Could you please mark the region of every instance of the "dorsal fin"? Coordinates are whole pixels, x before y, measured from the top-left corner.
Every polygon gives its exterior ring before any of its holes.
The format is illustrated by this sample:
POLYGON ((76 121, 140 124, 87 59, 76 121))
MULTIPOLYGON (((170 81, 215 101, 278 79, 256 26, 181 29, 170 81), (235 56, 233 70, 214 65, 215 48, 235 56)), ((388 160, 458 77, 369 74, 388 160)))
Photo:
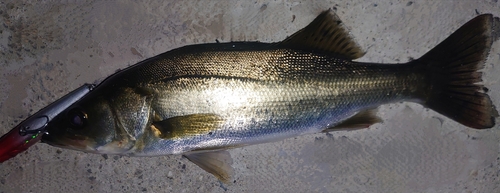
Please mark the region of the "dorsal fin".
POLYGON ((362 57, 365 53, 361 48, 354 40, 349 33, 349 32, 340 19, 331 9, 323 12, 312 21, 309 25, 295 33, 281 42, 279 44, 284 45, 291 46, 303 49, 312 49, 331 53, 352 60, 362 57))

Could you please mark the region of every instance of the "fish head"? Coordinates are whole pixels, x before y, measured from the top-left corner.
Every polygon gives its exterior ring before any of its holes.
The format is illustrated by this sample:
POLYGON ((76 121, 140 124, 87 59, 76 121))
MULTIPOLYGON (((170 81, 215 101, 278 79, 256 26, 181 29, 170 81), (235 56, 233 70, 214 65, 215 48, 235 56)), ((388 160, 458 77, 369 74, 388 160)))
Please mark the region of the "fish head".
POLYGON ((106 101, 99 99, 94 101, 86 100, 73 105, 53 119, 46 127, 48 133, 43 137, 42 141, 51 145, 66 148, 90 152, 96 152, 99 146, 101 146, 111 141, 115 132, 114 126, 115 128, 113 114, 109 105, 106 101))
POLYGON ((59 147, 93 153, 106 154, 123 154, 135 145, 135 138, 140 130, 144 128, 148 121, 148 112, 144 105, 143 97, 138 97, 132 93, 128 93, 121 90, 115 90, 103 93, 96 90, 71 106, 52 120, 46 127, 47 134, 43 135, 42 142, 59 147))

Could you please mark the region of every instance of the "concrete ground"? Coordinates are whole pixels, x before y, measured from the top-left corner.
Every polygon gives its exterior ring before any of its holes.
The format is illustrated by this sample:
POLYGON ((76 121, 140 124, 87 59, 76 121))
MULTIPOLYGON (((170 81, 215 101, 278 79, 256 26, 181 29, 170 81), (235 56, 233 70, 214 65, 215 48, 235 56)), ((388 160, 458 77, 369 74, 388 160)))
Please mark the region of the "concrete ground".
MULTIPOLYGON (((29 115, 84 83, 92 83, 137 62, 175 48, 188 44, 236 41, 257 41, 270 42, 279 41, 306 25, 324 9, 334 8, 355 37, 368 53, 360 61, 387 63, 400 63, 422 55, 460 26, 479 13, 491 13, 500 17, 500 3, 496 0, 422 0, 416 1, 402 0, 268 1, 146 1, 139 3, 135 1, 63 1, 59 3, 47 1, 33 3, 11 0, 0 2, 0 135, 8 131, 29 115)), ((90 154, 38 144, 13 159, 0 164, 0 192, 214 192, 482 192, 500 192, 500 124, 491 129, 480 131, 464 127, 434 112, 412 103, 383 105, 378 112, 385 122, 363 130, 302 136, 281 141, 230 150, 234 160, 235 175, 232 184, 222 184, 214 177, 180 156, 170 156, 142 158, 90 154)), ((488 86, 494 104, 500 108, 500 41, 493 45, 485 70, 484 84, 488 86)))

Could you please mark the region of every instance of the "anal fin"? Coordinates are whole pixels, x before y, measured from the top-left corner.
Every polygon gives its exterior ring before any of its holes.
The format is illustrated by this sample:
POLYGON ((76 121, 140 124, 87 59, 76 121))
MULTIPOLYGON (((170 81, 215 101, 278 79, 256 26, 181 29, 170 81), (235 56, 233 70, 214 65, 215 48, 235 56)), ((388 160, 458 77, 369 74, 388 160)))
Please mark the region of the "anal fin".
POLYGON ((224 183, 229 183, 233 174, 233 170, 232 166, 231 166, 233 162, 231 156, 229 152, 224 150, 219 151, 195 152, 183 155, 192 162, 199 166, 201 168, 217 177, 221 181, 224 183))
POLYGON ((352 130, 368 128, 370 126, 374 124, 382 122, 382 120, 377 116, 376 115, 376 110, 374 109, 368 109, 370 110, 365 110, 361 111, 349 118, 338 124, 333 127, 323 130, 323 132, 327 132, 345 130, 352 130))

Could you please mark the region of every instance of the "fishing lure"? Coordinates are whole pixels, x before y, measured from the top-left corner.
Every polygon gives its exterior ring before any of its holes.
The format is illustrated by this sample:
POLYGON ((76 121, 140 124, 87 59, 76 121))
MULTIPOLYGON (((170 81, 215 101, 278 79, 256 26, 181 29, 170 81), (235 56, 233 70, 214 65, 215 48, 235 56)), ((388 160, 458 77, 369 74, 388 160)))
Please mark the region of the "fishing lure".
POLYGON ((95 84, 84 84, 84 85, 76 89, 68 94, 29 117, 0 138, 0 163, 5 161, 28 149, 31 146, 40 141, 42 136, 47 132, 45 128, 51 120, 85 95, 95 88, 95 84))

